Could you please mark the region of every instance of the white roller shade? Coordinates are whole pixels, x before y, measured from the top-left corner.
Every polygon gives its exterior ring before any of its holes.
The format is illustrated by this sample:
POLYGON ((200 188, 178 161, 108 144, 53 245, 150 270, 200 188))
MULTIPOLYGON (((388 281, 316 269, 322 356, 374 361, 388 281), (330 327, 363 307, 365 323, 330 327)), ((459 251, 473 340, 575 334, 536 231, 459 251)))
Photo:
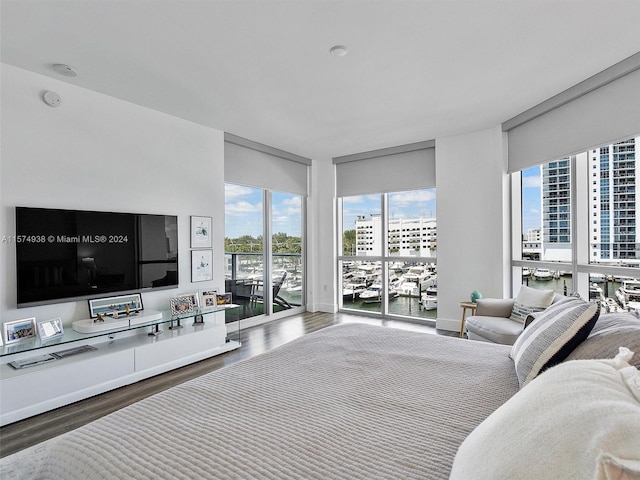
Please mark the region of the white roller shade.
POLYGON ((308 170, 311 160, 229 134, 225 134, 225 166, 224 173, 226 182, 256 187, 276 191, 304 195, 308 195, 308 170))
POLYGON ((334 158, 333 161, 336 165, 337 193, 339 197, 346 196, 404 191, 435 187, 435 154, 434 141, 428 141, 364 153, 334 158))
POLYGON ((581 152, 593 147, 634 136, 640 132, 640 54, 636 54, 544 103, 503 124, 503 131, 508 131, 508 164, 509 172, 515 172, 559 158, 581 152))

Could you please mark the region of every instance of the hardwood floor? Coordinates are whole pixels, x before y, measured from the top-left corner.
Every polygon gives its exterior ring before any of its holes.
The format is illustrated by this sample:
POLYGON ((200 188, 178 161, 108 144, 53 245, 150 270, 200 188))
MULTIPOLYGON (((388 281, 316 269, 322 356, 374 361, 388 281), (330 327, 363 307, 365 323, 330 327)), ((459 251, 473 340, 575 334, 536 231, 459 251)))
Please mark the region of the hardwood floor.
POLYGON ((6 456, 76 428, 156 393, 196 377, 272 349, 301 336, 329 326, 344 323, 366 323, 404 329, 457 336, 455 332, 436 331, 434 327, 408 322, 367 317, 343 313, 334 314, 319 312, 292 316, 262 325, 241 330, 239 335, 242 346, 236 350, 214 357, 126 386, 5 426, 0 428, 0 457, 6 456))

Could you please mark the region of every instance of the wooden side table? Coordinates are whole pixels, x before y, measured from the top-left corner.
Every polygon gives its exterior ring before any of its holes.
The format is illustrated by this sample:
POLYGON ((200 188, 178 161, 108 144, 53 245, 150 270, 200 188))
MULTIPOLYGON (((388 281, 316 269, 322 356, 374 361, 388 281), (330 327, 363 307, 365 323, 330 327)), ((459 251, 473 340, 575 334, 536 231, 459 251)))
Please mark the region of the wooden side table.
POLYGON ((477 304, 470 301, 463 301, 459 303, 459 304, 462 309, 462 317, 460 333, 460 338, 463 338, 467 314, 466 315, 467 310, 470 310, 470 315, 475 315, 477 304))

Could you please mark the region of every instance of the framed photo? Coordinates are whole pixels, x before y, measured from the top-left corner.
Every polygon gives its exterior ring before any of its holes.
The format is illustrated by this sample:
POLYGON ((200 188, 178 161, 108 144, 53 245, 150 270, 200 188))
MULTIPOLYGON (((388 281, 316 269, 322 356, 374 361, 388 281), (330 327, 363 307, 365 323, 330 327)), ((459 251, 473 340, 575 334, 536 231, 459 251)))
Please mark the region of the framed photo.
POLYGON ((191 278, 191 282, 198 282, 212 280, 213 276, 212 260, 213 254, 212 248, 207 250, 191 250, 191 257, 192 271, 191 278))
POLYGON ((232 294, 230 293, 224 293, 222 294, 218 294, 217 297, 217 305, 220 306, 231 304, 232 300, 232 294))
POLYGON ((185 294, 170 299, 170 308, 172 316, 176 316, 194 313, 195 311, 195 307, 193 303, 193 294, 185 294))
POLYGON ((143 305, 140 293, 111 297, 106 297, 88 300, 89 308, 90 318, 95 318, 99 315, 117 318, 121 315, 129 316, 143 310, 143 305))
POLYGON ((54 338, 60 337, 63 335, 64 331, 61 319, 59 318, 55 318, 53 319, 37 322, 37 327, 38 335, 43 343, 44 342, 54 338))
POLYGON ((215 309, 217 305, 217 290, 202 290, 200 293, 200 307, 204 310, 215 309))
POLYGON ((25 319, 7 322, 3 323, 3 340, 5 344, 8 344, 27 339, 31 339, 36 337, 36 330, 35 317, 25 319))
POLYGON ((212 217, 200 216, 191 216, 191 248, 212 248, 212 217))
POLYGON ((192 300, 192 303, 195 309, 198 309, 200 306, 200 300, 199 295, 196 291, 196 293, 187 293, 179 295, 181 296, 190 296, 192 300))

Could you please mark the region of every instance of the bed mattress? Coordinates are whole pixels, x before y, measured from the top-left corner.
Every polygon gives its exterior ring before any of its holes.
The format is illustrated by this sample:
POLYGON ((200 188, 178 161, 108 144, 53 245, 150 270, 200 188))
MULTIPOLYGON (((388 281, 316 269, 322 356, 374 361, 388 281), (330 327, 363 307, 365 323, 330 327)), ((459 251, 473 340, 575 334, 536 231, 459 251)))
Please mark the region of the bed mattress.
POLYGON ((368 479, 447 479, 458 446, 481 421, 517 392, 518 383, 507 346, 362 324, 349 324, 330 327, 302 337, 276 349, 200 377, 153 396, 68 433, 1 460, 4 478, 81 479, 368 479))

